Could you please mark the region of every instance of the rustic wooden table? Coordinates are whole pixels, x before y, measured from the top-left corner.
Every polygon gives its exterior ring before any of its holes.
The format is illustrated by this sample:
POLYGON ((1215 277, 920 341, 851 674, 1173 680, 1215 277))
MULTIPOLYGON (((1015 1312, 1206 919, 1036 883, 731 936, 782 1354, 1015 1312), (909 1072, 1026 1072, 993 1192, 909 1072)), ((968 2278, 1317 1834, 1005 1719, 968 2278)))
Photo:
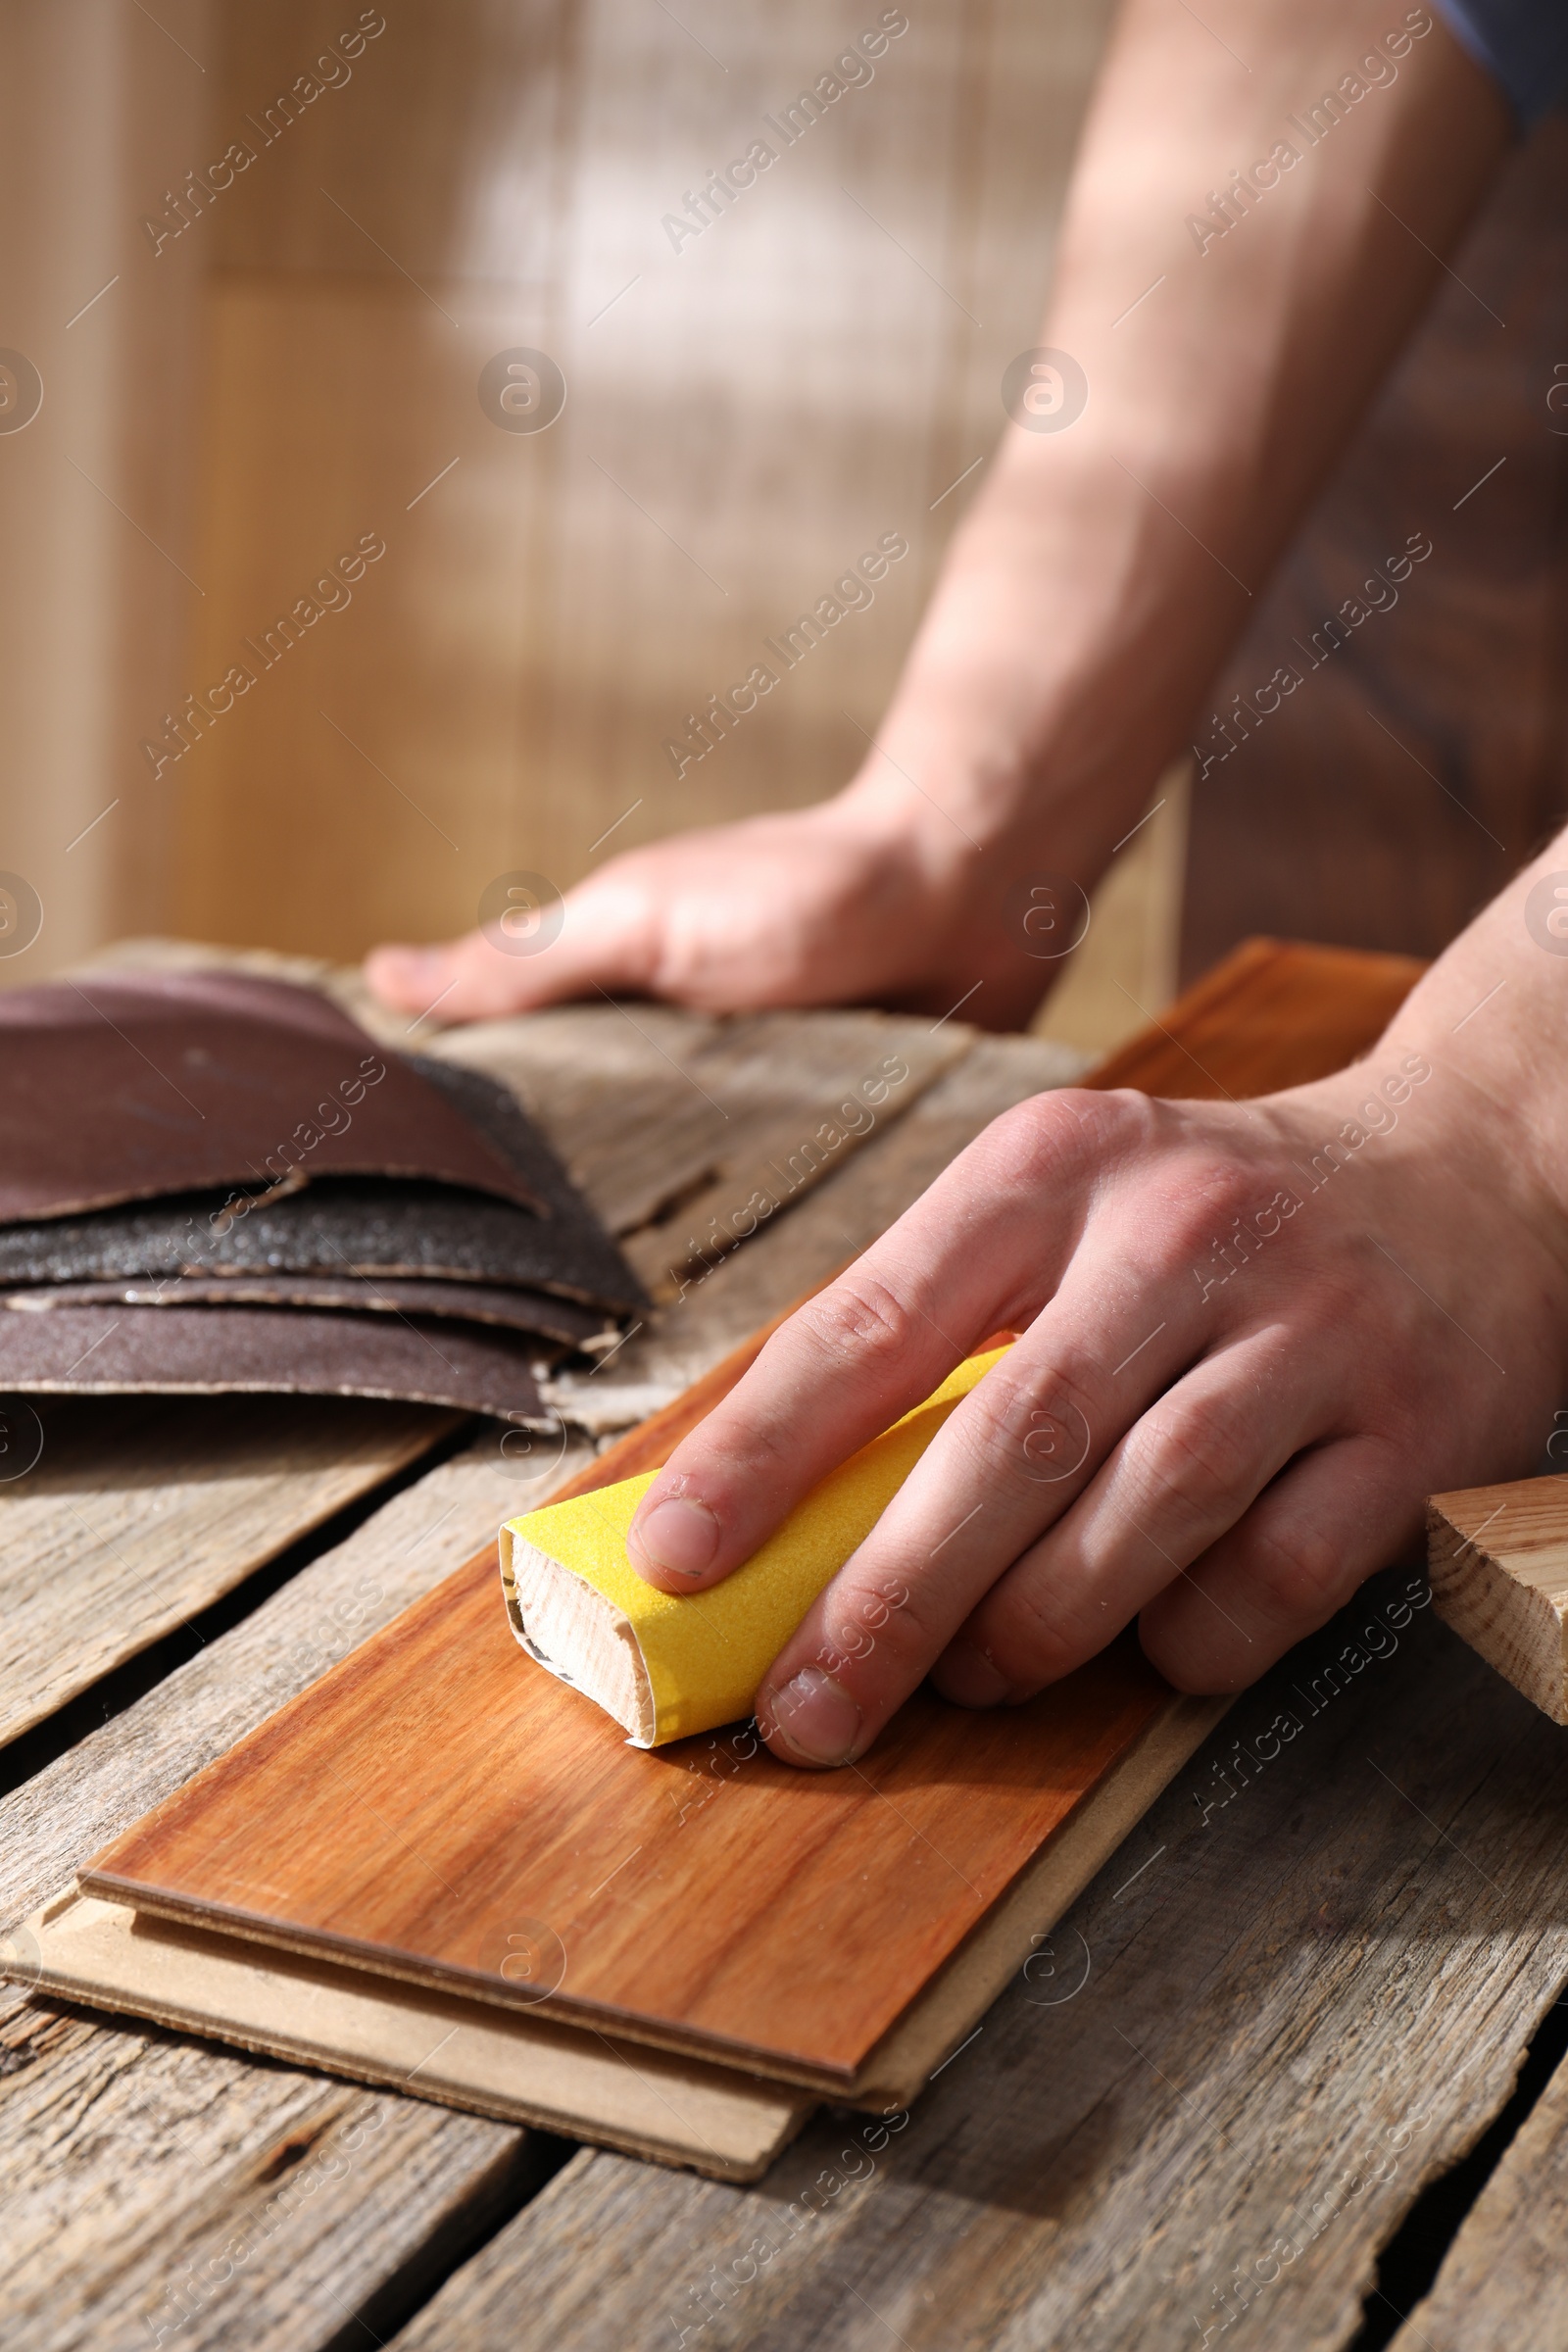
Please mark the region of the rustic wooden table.
MULTIPOLYGON (((908 2115, 880 2126, 825 2109, 758 2186, 722 2185, 157 2031, 0 1993, 0 2321, 25 2352, 156 2344, 303 2352, 393 2342, 404 2352, 662 2347, 1176 2347, 1235 2338, 1286 2346, 1568 2346, 1568 2298, 1551 2294, 1568 2196, 1568 2010, 1555 2006, 1568 1967, 1568 1744, 1433 1619, 1418 1566, 1388 1572, 1235 1708, 908 2115)), ((538 1113, 663 1302, 600 1373, 559 1384, 570 1435, 536 1458, 503 1456, 494 1430, 403 1408, 292 1409, 282 1400, 77 1404, 52 1414, 37 1470, 1 1490, 0 1918, 17 1921, 64 1886, 84 1857, 582 1464, 594 1441, 644 1416, 876 1235, 1001 1108, 1080 1073, 1059 1046, 863 1013, 710 1020, 638 1004, 578 1008, 443 1037, 435 1048, 508 1076, 538 1113), (726 1256, 715 1238, 759 1189, 788 1205, 726 1256), (887 1082, 863 1132, 827 1143, 837 1104, 887 1082)), ((1373 1037, 1415 967, 1255 947, 1238 956, 1096 1077, 1172 1094, 1242 1094, 1337 1066, 1373 1037)))

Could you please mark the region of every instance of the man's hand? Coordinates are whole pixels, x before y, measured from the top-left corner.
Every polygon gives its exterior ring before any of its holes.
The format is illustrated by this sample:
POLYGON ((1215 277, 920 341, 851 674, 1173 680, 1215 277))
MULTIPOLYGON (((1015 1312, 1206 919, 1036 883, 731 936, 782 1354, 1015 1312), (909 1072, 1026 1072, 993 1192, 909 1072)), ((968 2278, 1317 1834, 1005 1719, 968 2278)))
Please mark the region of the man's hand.
POLYGON ((1560 1062, 1568 963, 1541 953, 1520 922, 1521 883, 1430 976, 1382 1047, 1350 1073, 1249 1104, 1177 1103, 1069 1090, 1033 1099, 995 1122, 852 1270, 784 1325, 736 1390, 681 1446, 646 1495, 631 1533, 632 1557, 649 1581, 673 1593, 703 1590, 738 1566, 829 1469, 928 1394, 962 1356, 997 1329, 1021 1332, 1016 1346, 949 1419, 880 1522, 787 1643, 758 1699, 759 1719, 777 1754, 824 1765, 857 1757, 927 1673, 947 1697, 970 1706, 1020 1701, 1074 1669, 1137 1617, 1146 1653, 1179 1689, 1241 1688, 1333 1613, 1364 1577, 1418 1535, 1428 1493, 1527 1473, 1540 1458, 1568 1385, 1568 1118, 1560 1062), (1505 925, 1515 983, 1454 1030, 1506 967, 1487 948, 1505 925))
POLYGON ((758 817, 718 830, 685 834, 619 856, 565 895, 561 934, 540 953, 507 954, 477 931, 446 948, 380 948, 368 959, 368 978, 383 1000, 416 1014, 436 1004, 442 1021, 460 1021, 514 1012, 594 993, 646 995, 701 1008, 738 1010, 779 1005, 876 1004, 943 1013, 978 982, 985 983, 964 1016, 994 1028, 1021 1027, 1056 964, 1029 959, 1003 936, 1007 884, 1001 858, 985 856, 936 808, 907 808, 909 796, 873 788, 803 811, 758 817))

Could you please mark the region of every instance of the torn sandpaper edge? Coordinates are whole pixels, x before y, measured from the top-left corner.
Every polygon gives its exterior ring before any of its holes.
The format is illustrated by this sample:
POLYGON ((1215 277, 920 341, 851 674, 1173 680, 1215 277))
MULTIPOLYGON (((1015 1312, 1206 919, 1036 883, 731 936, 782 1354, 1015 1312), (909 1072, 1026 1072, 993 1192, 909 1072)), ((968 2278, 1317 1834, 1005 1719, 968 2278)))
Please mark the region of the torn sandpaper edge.
POLYGON ((0 1391, 15 1394, 197 1394, 241 1392, 379 1397, 446 1406, 511 1420, 526 1430, 564 1436, 564 1425, 540 1397, 525 1338, 498 1330, 425 1318, 234 1305, 180 1308, 63 1306, 44 1313, 0 1315, 0 1391))
POLYGON ((525 1185, 537 1190, 551 1212, 547 1221, 481 1195, 439 1185, 342 1178, 319 1182, 301 1193, 258 1200, 236 1215, 227 1195, 204 1194, 28 1224, 0 1225, 0 1289, 72 1282, 165 1281, 183 1275, 427 1278, 540 1290, 620 1317, 647 1308, 647 1296, 617 1247, 505 1087, 484 1075, 422 1059, 418 1065, 513 1162, 525 1185))
POLYGON ((208 1275, 288 1273, 433 1278, 547 1291, 621 1315, 637 1310, 639 1286, 606 1236, 595 1249, 507 1204, 437 1185, 381 1183, 348 1178, 318 1182, 303 1192, 259 1201, 244 1216, 226 1217, 226 1196, 204 1194, 25 1225, 0 1226, 0 1286, 7 1290, 50 1282, 155 1280, 188 1273, 208 1275))
POLYGON ((13 1311, 51 1313, 62 1306, 104 1305, 168 1307, 254 1305, 424 1316, 500 1326, 591 1353, 616 1336, 618 1323, 603 1311, 531 1289, 437 1279, 270 1272, 256 1275, 193 1276, 40 1284, 0 1295, 0 1304, 13 1311))

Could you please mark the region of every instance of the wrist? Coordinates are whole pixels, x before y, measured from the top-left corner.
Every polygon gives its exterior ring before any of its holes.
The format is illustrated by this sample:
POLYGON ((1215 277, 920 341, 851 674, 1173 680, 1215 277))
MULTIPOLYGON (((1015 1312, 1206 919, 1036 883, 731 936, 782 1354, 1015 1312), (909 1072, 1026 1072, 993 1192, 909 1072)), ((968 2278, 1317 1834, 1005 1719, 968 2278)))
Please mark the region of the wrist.
POLYGON ((1147 514, 1163 518, 1109 460, 1083 453, 1042 474, 1038 449, 1018 452, 1009 443, 956 543, 892 702, 844 799, 872 822, 892 818, 936 865, 965 858, 1005 864, 1037 858, 1092 888, 1112 848, 1144 812, 1158 778, 1190 734, 1195 687, 1216 662, 1234 618, 1208 586, 1186 578, 1185 540, 1173 579, 1169 542, 1151 544, 1147 514))

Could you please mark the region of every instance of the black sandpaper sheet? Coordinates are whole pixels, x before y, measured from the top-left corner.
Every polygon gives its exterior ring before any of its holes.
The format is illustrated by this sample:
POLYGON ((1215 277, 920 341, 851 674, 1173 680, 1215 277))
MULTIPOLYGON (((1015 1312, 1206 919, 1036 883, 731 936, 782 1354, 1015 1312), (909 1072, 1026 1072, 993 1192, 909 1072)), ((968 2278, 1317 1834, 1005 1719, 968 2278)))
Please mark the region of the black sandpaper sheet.
POLYGON ((479 1129, 550 1213, 537 1216, 501 1200, 447 1184, 322 1176, 301 1191, 235 1200, 229 1192, 192 1192, 172 1199, 0 1227, 0 1291, 46 1283, 154 1281, 180 1275, 423 1277, 541 1291, 620 1316, 645 1306, 646 1297, 620 1252, 506 1088, 483 1075, 420 1057, 413 1069, 479 1129))
POLYGON ((0 1084, 8 1148, 0 1164, 0 1220, 33 1220, 174 1194, 283 1183, 297 1187, 347 1174, 441 1181, 549 1214, 510 1157, 410 1060, 388 1053, 319 991, 227 970, 191 973, 95 974, 0 994, 0 1084))
POLYGON ((15 1394, 207 1393, 244 1391, 378 1397, 425 1402, 506 1418, 534 1429, 556 1430, 558 1419, 543 1405, 531 1371, 527 1340, 505 1331, 431 1319, 248 1306, 165 1308, 61 1305, 45 1313, 0 1314, 0 1390, 15 1394))
POLYGON ((588 1341, 612 1338, 617 1326, 605 1312, 539 1291, 475 1283, 381 1276, 270 1273, 261 1275, 190 1276, 123 1281, 43 1284, 0 1296, 0 1301, 13 1311, 51 1312, 61 1305, 121 1305, 170 1307, 239 1304, 300 1307, 320 1311, 381 1312, 419 1315, 498 1326, 578 1349, 588 1341))

